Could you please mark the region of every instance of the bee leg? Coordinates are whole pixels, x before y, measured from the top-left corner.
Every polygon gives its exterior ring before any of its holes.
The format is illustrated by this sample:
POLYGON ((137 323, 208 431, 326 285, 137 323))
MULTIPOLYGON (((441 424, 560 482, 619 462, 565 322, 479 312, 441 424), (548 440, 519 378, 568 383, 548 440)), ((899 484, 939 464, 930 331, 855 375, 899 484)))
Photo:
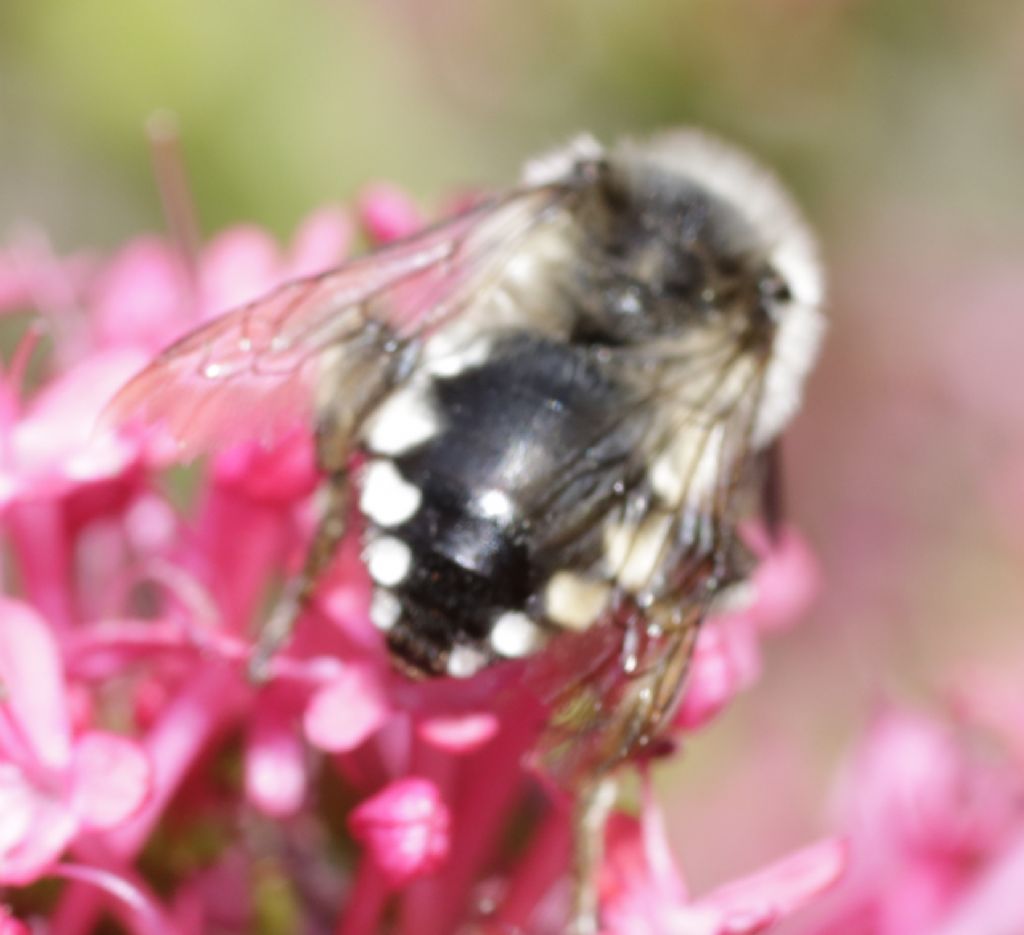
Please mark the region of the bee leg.
POLYGON ((321 491, 325 501, 321 509, 321 516, 301 570, 295 578, 289 581, 260 632, 249 662, 249 676, 252 681, 260 683, 266 680, 271 660, 292 635, 298 620, 307 609, 315 593, 319 579, 330 563, 345 534, 349 487, 347 471, 339 471, 329 477, 321 491))
MULTIPOLYGON (((350 487, 348 465, 356 437, 366 417, 394 383, 398 363, 382 353, 374 357, 375 363, 359 372, 359 380, 350 388, 329 378, 325 383, 324 402, 320 405, 316 426, 316 454, 318 467, 325 479, 319 494, 325 498, 318 511, 320 519, 303 566, 298 576, 288 583, 260 634, 249 664, 250 678, 256 682, 265 681, 272 656, 289 640, 298 620, 308 607, 319 581, 345 536, 350 487), (380 359, 388 362, 384 368, 379 365, 380 359)), ((383 349, 391 336, 381 331, 367 333, 383 349)), ((346 380, 354 378, 351 370, 346 370, 346 380)))
POLYGON ((645 624, 649 638, 659 641, 652 666, 634 676, 629 700, 621 706, 627 715, 617 730, 619 739, 617 761, 621 762, 649 747, 656 740, 673 713, 681 696, 697 636, 705 611, 703 605, 692 602, 674 608, 669 604, 658 604, 648 612, 645 624))
POLYGON ((616 769, 656 740, 677 705, 704 610, 692 604, 685 608, 656 607, 648 616, 648 624, 664 643, 658 662, 647 671, 636 676, 631 699, 623 704, 624 717, 615 729, 617 753, 607 765, 607 771, 577 795, 573 811, 572 905, 568 935, 596 935, 599 931, 598 877, 603 857, 606 824, 617 794, 616 769))
POLYGON ((617 783, 611 774, 606 774, 579 792, 573 806, 572 900, 570 921, 567 931, 570 935, 595 935, 599 930, 598 874, 603 857, 605 831, 607 820, 617 794, 617 783))

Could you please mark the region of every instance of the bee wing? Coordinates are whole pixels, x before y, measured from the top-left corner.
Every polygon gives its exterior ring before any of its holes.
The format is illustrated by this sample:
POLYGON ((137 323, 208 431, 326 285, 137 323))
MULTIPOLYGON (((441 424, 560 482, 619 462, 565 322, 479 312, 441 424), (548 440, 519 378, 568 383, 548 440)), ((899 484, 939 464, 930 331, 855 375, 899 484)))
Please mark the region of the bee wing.
POLYGON ((145 423, 169 433, 183 455, 247 438, 268 441, 294 426, 310 424, 322 357, 328 349, 342 352, 332 356, 332 378, 344 394, 347 373, 355 383, 390 365, 389 359, 405 342, 437 327, 461 311, 472 294, 500 268, 521 241, 568 191, 564 185, 546 185, 516 190, 406 239, 322 274, 285 283, 262 298, 227 313, 196 329, 165 349, 114 397, 103 418, 109 424, 145 423))
MULTIPOLYGON (((620 570, 636 559, 650 571, 645 579, 632 582, 632 593, 643 593, 666 566, 669 574, 653 607, 641 610, 627 600, 623 608, 613 608, 604 624, 556 641, 550 659, 539 661, 532 674, 534 687, 553 713, 538 753, 547 772, 569 788, 648 747, 655 740, 675 710, 683 689, 698 631, 719 586, 734 583, 743 573, 733 534, 743 498, 757 486, 751 470, 756 455, 751 449, 752 428, 763 389, 763 367, 757 366, 725 402, 680 413, 663 439, 650 439, 653 452, 663 451, 671 436, 684 431, 692 434, 694 457, 681 485, 680 498, 684 505, 665 528, 660 553, 649 552, 651 539, 643 533, 644 523, 638 520, 635 534, 621 545, 620 570), (568 681, 564 671, 576 673, 568 681), (713 464, 713 474, 702 467, 713 464)), ((718 385, 729 383, 730 362, 711 357, 672 362, 677 381, 715 371, 718 385)))

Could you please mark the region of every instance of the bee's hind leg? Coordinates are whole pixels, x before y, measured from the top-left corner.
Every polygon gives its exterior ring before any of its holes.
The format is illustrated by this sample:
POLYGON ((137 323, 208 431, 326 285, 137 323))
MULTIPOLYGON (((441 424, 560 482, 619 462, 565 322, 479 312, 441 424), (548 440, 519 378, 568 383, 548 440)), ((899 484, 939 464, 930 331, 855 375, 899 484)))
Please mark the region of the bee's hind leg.
POLYGON ((631 758, 649 747, 657 738, 676 705, 690 660, 703 611, 699 605, 676 606, 668 601, 648 611, 647 625, 655 624, 663 641, 658 650, 656 662, 636 676, 630 684, 627 697, 621 700, 620 717, 609 729, 610 746, 615 752, 602 772, 577 794, 573 814, 572 914, 569 929, 570 935, 595 935, 599 929, 598 878, 604 856, 605 828, 617 794, 616 775, 631 758))
POLYGON ((347 471, 342 470, 328 476, 319 494, 325 499, 319 510, 320 518, 301 570, 295 578, 289 580, 260 632, 249 661, 249 675, 251 680, 258 683, 266 680, 272 659, 290 638, 300 617, 307 610, 314 595, 320 578, 332 560, 346 533, 346 515, 349 499, 349 484, 347 471))
POLYGON ((617 782, 610 773, 595 780, 577 794, 573 807, 572 822, 572 899, 568 935, 595 935, 599 930, 599 907, 598 876, 604 853, 605 828, 617 794, 617 782))

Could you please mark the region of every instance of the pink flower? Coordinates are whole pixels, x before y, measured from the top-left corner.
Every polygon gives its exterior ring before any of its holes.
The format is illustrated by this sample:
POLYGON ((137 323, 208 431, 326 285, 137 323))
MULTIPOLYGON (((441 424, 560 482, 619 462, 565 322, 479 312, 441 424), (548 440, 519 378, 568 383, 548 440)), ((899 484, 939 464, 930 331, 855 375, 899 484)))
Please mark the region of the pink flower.
POLYGON ((54 256, 50 245, 43 233, 36 228, 23 228, 6 249, 0 246, 0 314, 30 310, 34 308, 63 311, 70 307, 93 272, 93 264, 88 256, 78 255, 67 258, 58 258, 54 256))
POLYGON ((30 882, 45 874, 68 846, 83 833, 107 831, 125 822, 144 802, 150 787, 150 766, 143 752, 131 741, 101 730, 89 730, 72 737, 67 698, 57 646, 46 624, 27 606, 13 600, 0 601, 0 678, 5 690, 0 735, 0 883, 19 884, 30 882))
POLYGON ((448 856, 450 846, 449 827, 449 812, 435 785, 426 779, 408 777, 393 783, 358 806, 350 815, 349 826, 354 838, 363 843, 391 886, 398 887, 436 870, 448 856))
POLYGON ((751 611, 757 627, 764 632, 771 632, 791 627, 807 611, 821 587, 821 574, 816 560, 808 545, 795 529, 788 527, 781 529, 774 542, 762 526, 755 525, 744 528, 744 537, 759 561, 752 578, 754 601, 751 611))
POLYGON ((6 455, 3 466, 3 484, 8 500, 54 498, 106 481, 123 478, 137 462, 137 450, 124 439, 109 433, 96 433, 95 428, 103 408, 120 386, 145 359, 142 355, 121 350, 98 354, 84 361, 49 384, 32 401, 14 423, 7 426, 6 455))
POLYGON ((178 254, 157 237, 140 237, 119 251, 101 271, 91 288, 90 302, 92 314, 89 321, 95 346, 102 348, 130 346, 151 355, 160 350, 188 324, 189 314, 187 307, 187 273, 178 254))
POLYGON ((386 183, 379 183, 366 188, 360 200, 358 207, 360 219, 371 239, 376 243, 387 243, 413 233, 423 225, 423 219, 418 210, 405 193, 399 189, 386 183))
POLYGON ((983 933, 992 933, 1024 931, 1024 900, 1020 897, 1024 889, 1024 833, 1018 829, 1012 841, 981 869, 972 884, 954 900, 952 907, 935 931, 936 935, 979 935, 983 933))
POLYGON ((1015 785, 1004 767, 972 755, 952 726, 911 712, 890 711, 878 716, 853 763, 843 799, 847 822, 872 843, 871 850, 876 859, 885 860, 886 851, 922 855, 966 857, 991 850, 1005 830, 1006 820, 1014 814, 1015 785))
POLYGON ((838 881, 846 864, 845 846, 840 840, 827 840, 787 857, 754 874, 717 889, 698 900, 688 898, 685 885, 669 852, 659 813, 648 794, 641 821, 615 814, 608 828, 608 853, 602 873, 602 932, 606 935, 749 935, 766 930, 808 904, 838 881))
POLYGON ((1013 859, 1001 857, 1024 835, 1024 813, 1020 805, 1024 791, 1024 776, 1014 773, 1006 759, 985 757, 950 725, 918 713, 889 710, 878 716, 852 761, 841 788, 842 821, 850 830, 852 868, 831 902, 823 905, 820 932, 835 935, 857 932, 866 935, 939 932, 947 920, 993 914, 993 906, 1001 903, 1004 914, 1019 903, 1019 892, 1010 896, 1005 877, 1017 873, 1013 859))
POLYGON ((325 269, 340 262, 348 252, 352 234, 351 223, 341 210, 326 208, 312 214, 297 230, 290 249, 283 252, 266 232, 251 226, 237 226, 218 235, 201 254, 196 282, 191 282, 178 253, 162 240, 152 237, 140 238, 121 250, 93 282, 90 298, 92 313, 90 320, 94 345, 140 348, 152 355, 202 319, 257 297, 285 279, 325 269))
POLYGON ((420 724, 419 735, 427 743, 439 749, 452 753, 472 751, 486 744, 495 737, 500 728, 500 722, 494 714, 489 712, 469 712, 464 714, 448 715, 441 714, 427 718, 420 724))
POLYGON ((305 710, 304 723, 306 734, 311 743, 328 752, 338 753, 353 750, 368 739, 384 724, 390 713, 379 674, 364 667, 349 666, 342 671, 337 678, 324 685, 313 696, 305 710))
POLYGON ((698 637, 683 700, 673 725, 684 731, 698 729, 720 712, 734 696, 755 682, 760 672, 760 653, 752 629, 734 620, 712 620, 705 625, 698 637))
POLYGON ((308 782, 306 753, 295 725, 300 706, 276 685, 268 687, 248 720, 244 778, 246 799, 267 816, 281 818, 295 814, 300 811, 306 797, 308 782))

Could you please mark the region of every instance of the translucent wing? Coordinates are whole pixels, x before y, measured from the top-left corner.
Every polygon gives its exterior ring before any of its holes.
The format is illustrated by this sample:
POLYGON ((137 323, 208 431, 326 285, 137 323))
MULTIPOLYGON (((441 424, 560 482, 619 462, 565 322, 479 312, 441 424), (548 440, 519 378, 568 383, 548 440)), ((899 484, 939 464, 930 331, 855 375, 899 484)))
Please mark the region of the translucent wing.
MULTIPOLYGON (((761 362, 738 363, 738 356, 728 353, 672 362, 670 382, 705 386, 691 411, 682 406, 659 439, 650 439, 652 451, 664 451, 673 438, 688 432, 690 460, 680 477, 680 508, 661 525, 655 514, 636 514, 636 532, 625 539, 619 552, 619 574, 632 563, 650 571, 633 581, 623 600, 611 608, 603 625, 566 637, 534 670, 535 683, 550 705, 552 717, 540 747, 539 757, 547 772, 569 788, 652 746, 678 702, 698 630, 716 592, 743 572, 737 565, 735 526, 744 501, 753 489, 751 431, 763 388, 764 367, 761 362), (568 680, 555 674, 567 662, 574 677, 568 680), (647 591, 653 595, 650 605, 633 599, 647 591)), ((663 386, 659 392, 675 396, 679 385, 663 386)))
POLYGON ((185 455, 245 438, 268 440, 297 425, 309 425, 324 354, 330 350, 339 391, 344 392, 347 373, 353 381, 365 381, 394 361, 389 361, 410 339, 440 325, 463 310, 469 297, 503 266, 516 248, 568 193, 567 186, 547 185, 513 191, 409 238, 320 275, 288 282, 264 297, 209 322, 168 347, 122 389, 109 406, 104 419, 114 424, 145 423, 170 434, 185 455))

